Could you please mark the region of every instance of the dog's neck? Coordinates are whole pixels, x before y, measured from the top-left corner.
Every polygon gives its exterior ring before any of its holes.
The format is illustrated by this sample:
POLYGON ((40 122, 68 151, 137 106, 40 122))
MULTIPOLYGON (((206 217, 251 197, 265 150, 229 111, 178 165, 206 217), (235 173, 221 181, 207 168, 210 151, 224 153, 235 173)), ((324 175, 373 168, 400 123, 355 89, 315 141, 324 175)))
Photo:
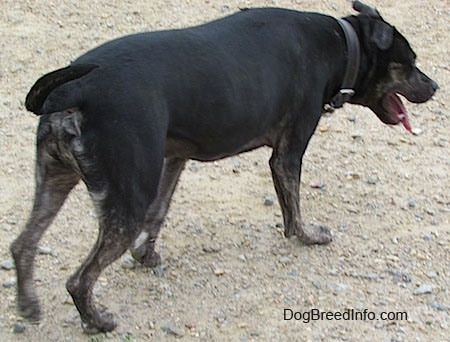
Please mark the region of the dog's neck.
POLYGON ((325 104, 324 111, 331 112, 337 108, 341 108, 346 101, 347 103, 355 93, 355 87, 359 72, 361 61, 361 52, 359 38, 352 25, 347 21, 343 19, 337 19, 338 22, 344 33, 347 49, 347 62, 345 74, 339 92, 332 97, 329 103, 325 104))

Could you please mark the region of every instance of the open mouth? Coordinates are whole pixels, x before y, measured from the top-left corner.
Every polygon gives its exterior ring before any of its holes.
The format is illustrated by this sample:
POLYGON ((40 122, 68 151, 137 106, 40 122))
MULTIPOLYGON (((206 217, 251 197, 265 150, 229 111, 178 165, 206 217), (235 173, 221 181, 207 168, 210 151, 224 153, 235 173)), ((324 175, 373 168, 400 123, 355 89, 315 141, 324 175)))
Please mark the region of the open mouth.
POLYGON ((397 124, 401 122, 404 127, 407 131, 411 131, 411 126, 408 114, 405 107, 402 102, 399 96, 395 93, 388 93, 383 99, 382 103, 383 107, 389 114, 392 121, 397 124))

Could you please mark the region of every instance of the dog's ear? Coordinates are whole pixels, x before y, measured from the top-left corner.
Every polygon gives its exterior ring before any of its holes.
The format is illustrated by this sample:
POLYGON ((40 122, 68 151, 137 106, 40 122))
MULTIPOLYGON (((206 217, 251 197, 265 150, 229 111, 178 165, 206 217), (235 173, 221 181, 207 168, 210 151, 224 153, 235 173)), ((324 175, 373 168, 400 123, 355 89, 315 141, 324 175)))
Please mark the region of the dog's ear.
POLYGON ((353 9, 358 12, 362 14, 367 15, 374 18, 380 18, 381 20, 381 16, 380 14, 376 9, 364 4, 359 1, 354 1, 353 4, 353 9))
POLYGON ((358 12, 362 15, 368 17, 373 24, 371 24, 372 28, 372 31, 369 35, 371 42, 375 43, 377 47, 381 50, 386 50, 392 45, 394 34, 394 28, 387 23, 383 20, 380 14, 376 9, 364 4, 359 1, 353 1, 353 9, 358 12))
POLYGON ((371 39, 377 46, 381 50, 386 50, 390 48, 392 44, 394 36, 394 28, 385 22, 381 20, 376 20, 373 29, 371 39))

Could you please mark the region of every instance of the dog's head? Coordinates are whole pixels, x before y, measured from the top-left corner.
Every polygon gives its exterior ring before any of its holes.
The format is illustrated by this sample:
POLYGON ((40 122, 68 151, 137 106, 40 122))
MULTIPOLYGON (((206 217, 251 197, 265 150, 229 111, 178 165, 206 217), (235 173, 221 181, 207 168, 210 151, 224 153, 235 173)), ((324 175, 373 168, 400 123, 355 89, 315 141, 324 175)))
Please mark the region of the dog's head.
POLYGON ((414 103, 422 103, 428 101, 438 88, 437 83, 431 79, 415 66, 416 55, 406 39, 392 26, 383 20, 378 11, 355 0, 352 7, 361 14, 353 18, 353 22, 357 25, 362 52, 362 68, 364 68, 364 76, 361 76, 356 87, 356 93, 350 102, 367 106, 378 116, 381 121, 387 124, 397 124, 401 122, 407 130, 411 130, 408 114, 399 95, 414 103))

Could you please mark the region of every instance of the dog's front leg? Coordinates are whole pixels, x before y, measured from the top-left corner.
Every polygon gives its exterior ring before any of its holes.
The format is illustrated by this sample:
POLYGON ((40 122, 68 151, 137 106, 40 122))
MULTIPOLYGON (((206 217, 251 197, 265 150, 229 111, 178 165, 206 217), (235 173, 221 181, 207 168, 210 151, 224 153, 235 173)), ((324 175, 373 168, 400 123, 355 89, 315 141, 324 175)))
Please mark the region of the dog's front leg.
POLYGON ((300 198, 299 194, 302 158, 309 140, 309 138, 299 143, 299 141, 294 141, 296 134, 292 134, 292 137, 285 137, 274 147, 272 156, 270 160, 270 165, 273 179, 278 198, 283 214, 285 230, 285 236, 288 238, 294 235, 302 242, 306 244, 327 244, 332 240, 331 231, 327 228, 322 226, 310 225, 307 226, 302 223, 300 211, 300 198))

